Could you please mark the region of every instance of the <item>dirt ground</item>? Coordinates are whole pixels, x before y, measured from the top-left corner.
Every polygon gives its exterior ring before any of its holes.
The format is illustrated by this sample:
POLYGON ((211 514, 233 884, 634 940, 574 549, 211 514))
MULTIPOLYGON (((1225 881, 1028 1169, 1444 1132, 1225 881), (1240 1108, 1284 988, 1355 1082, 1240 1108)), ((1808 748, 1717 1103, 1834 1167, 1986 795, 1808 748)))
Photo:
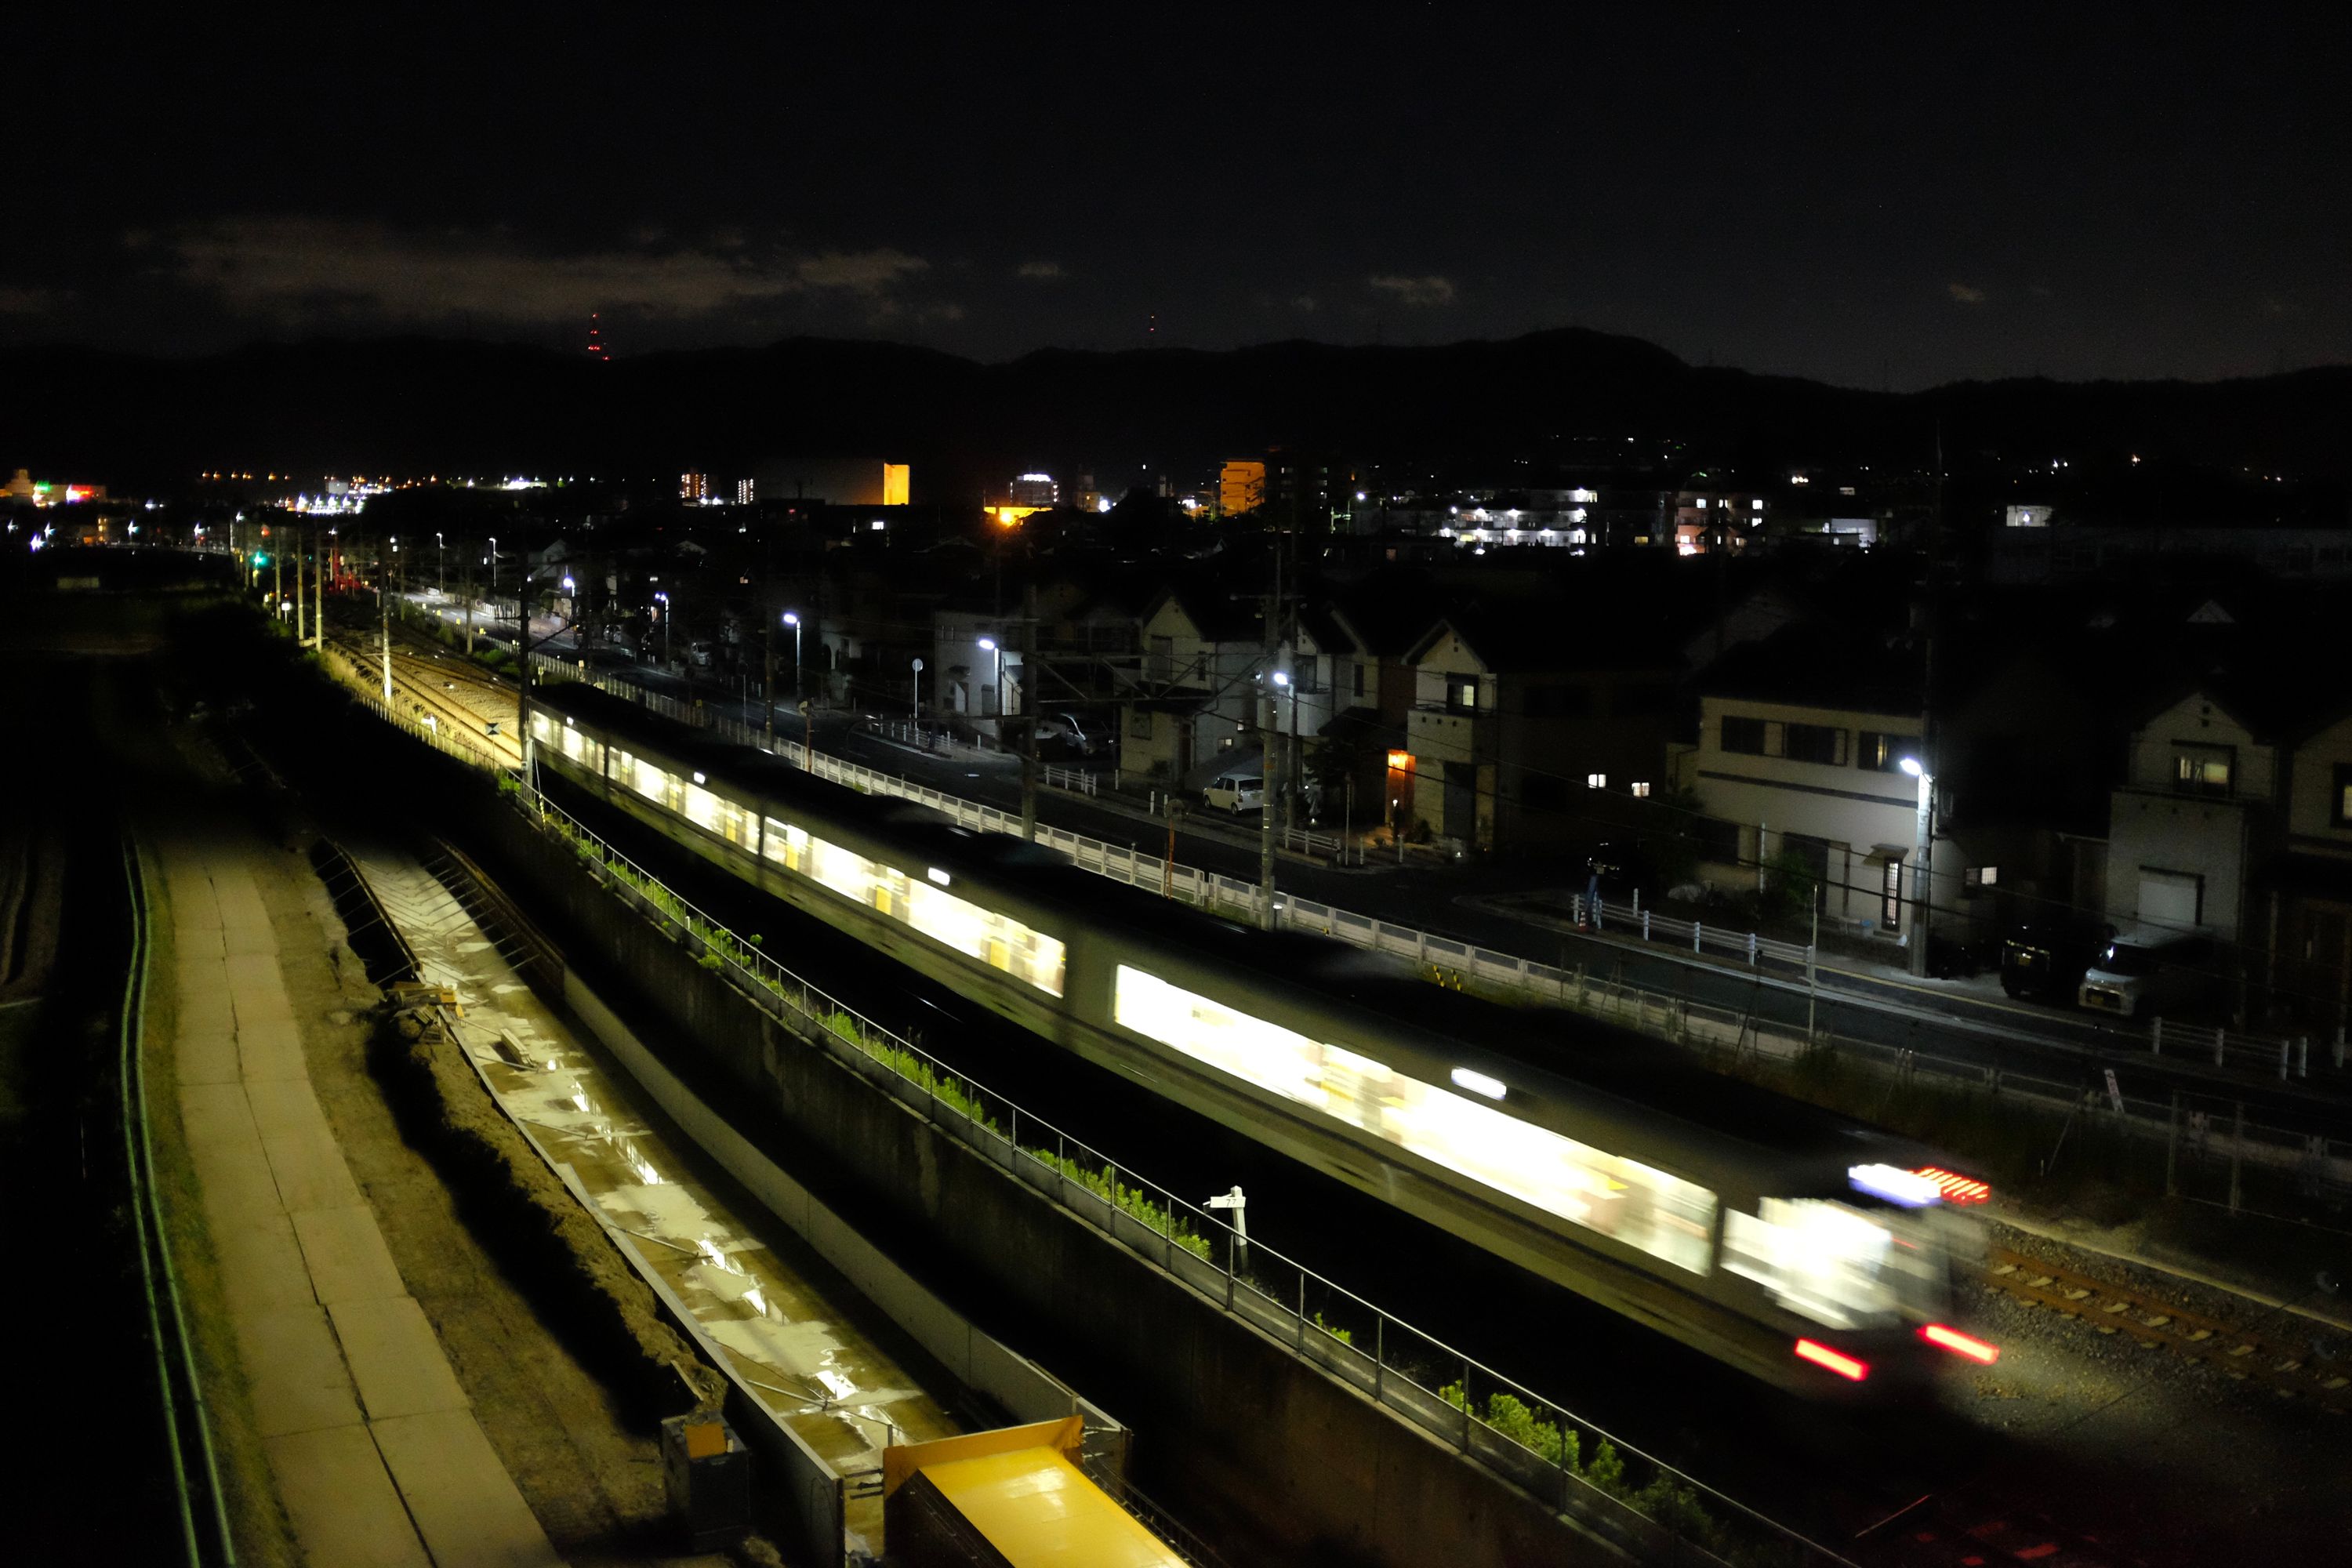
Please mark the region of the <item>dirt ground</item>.
POLYGON ((719 1568, 734 1558, 680 1554, 668 1532, 662 1472, 654 1433, 630 1429, 610 1393, 544 1324, 541 1314, 468 1226, 456 1197, 426 1159, 404 1141, 366 1059, 374 991, 348 946, 323 887, 289 847, 257 845, 255 873, 278 938, 286 984, 300 1018, 313 1085, 405 1282, 431 1321, 495 1448, 558 1551, 577 1568, 625 1564, 719 1568))

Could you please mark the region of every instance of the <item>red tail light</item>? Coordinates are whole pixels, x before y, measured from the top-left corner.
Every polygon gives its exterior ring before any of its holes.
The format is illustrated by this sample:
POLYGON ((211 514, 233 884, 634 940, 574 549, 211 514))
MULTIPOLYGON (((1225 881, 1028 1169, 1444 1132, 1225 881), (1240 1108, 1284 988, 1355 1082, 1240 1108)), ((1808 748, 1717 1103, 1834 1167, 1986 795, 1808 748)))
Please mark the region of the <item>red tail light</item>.
POLYGON ((1799 1358, 1810 1362, 1850 1381, 1861 1382, 1869 1374, 1868 1363, 1807 1339, 1801 1339, 1795 1342, 1794 1352, 1799 1358))
POLYGON ((1917 1331, 1923 1339, 1943 1349, 1979 1363, 1989 1365, 1998 1362, 2000 1348, 1941 1324, 1927 1324, 1917 1331))
POLYGON ((1990 1184, 1937 1167, 1928 1166, 1915 1169, 1911 1173, 1934 1182, 1941 1191, 1946 1203, 1955 1205, 1965 1205, 1983 1203, 1989 1200, 1990 1193, 1990 1184))

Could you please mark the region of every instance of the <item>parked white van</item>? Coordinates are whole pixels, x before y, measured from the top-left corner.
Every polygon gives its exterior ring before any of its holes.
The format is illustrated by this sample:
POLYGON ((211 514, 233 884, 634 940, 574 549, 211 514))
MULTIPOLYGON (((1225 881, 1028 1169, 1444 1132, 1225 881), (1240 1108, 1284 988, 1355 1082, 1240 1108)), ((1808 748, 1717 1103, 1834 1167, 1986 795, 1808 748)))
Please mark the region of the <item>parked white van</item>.
POLYGON ((2077 998, 2080 1006, 2128 1018, 2167 1015, 2215 998, 2222 989, 2215 944, 2207 937, 2170 931, 2131 931, 2117 934, 2086 972, 2078 988, 2077 998))
POLYGON ((1203 802, 1209 808, 1226 811, 1235 815, 1264 809, 1265 804, 1264 780, 1261 774, 1235 773, 1219 776, 1207 786, 1203 793, 1203 802))

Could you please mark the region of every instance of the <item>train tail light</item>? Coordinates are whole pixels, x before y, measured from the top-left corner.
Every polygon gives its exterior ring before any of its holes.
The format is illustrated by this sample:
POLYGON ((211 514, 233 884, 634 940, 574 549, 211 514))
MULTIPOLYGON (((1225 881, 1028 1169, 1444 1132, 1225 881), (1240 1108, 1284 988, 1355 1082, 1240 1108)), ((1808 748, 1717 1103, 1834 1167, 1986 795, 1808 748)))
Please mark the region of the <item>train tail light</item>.
POLYGON ((1990 1199, 1991 1190, 1988 1183, 1936 1166, 1922 1166, 1909 1173, 1934 1183, 1940 1190, 1945 1203, 1956 1206, 1985 1203, 1990 1199))
POLYGON ((1858 1383, 1865 1379, 1870 1370, 1868 1363, 1808 1339, 1800 1339, 1794 1345, 1794 1353, 1801 1359, 1820 1366, 1847 1380, 1858 1383))
POLYGON ((1940 1348, 1981 1364, 1990 1365, 1999 1360, 2000 1348, 1945 1325, 1930 1323, 1918 1330, 1921 1338, 1940 1348))

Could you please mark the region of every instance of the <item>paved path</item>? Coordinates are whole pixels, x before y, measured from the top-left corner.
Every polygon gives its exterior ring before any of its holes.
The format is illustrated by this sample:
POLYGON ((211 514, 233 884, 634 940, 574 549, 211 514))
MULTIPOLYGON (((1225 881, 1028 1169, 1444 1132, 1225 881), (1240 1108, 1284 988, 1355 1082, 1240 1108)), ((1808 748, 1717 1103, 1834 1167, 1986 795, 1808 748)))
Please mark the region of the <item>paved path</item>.
POLYGON ((538 1568, 562 1563, 482 1431, 424 1313, 404 1285, 312 1089, 297 1021, 278 964, 276 938, 248 864, 258 848, 237 837, 169 837, 157 846, 176 953, 178 1096, 254 1408, 280 1495, 308 1560, 320 1568, 538 1568))

